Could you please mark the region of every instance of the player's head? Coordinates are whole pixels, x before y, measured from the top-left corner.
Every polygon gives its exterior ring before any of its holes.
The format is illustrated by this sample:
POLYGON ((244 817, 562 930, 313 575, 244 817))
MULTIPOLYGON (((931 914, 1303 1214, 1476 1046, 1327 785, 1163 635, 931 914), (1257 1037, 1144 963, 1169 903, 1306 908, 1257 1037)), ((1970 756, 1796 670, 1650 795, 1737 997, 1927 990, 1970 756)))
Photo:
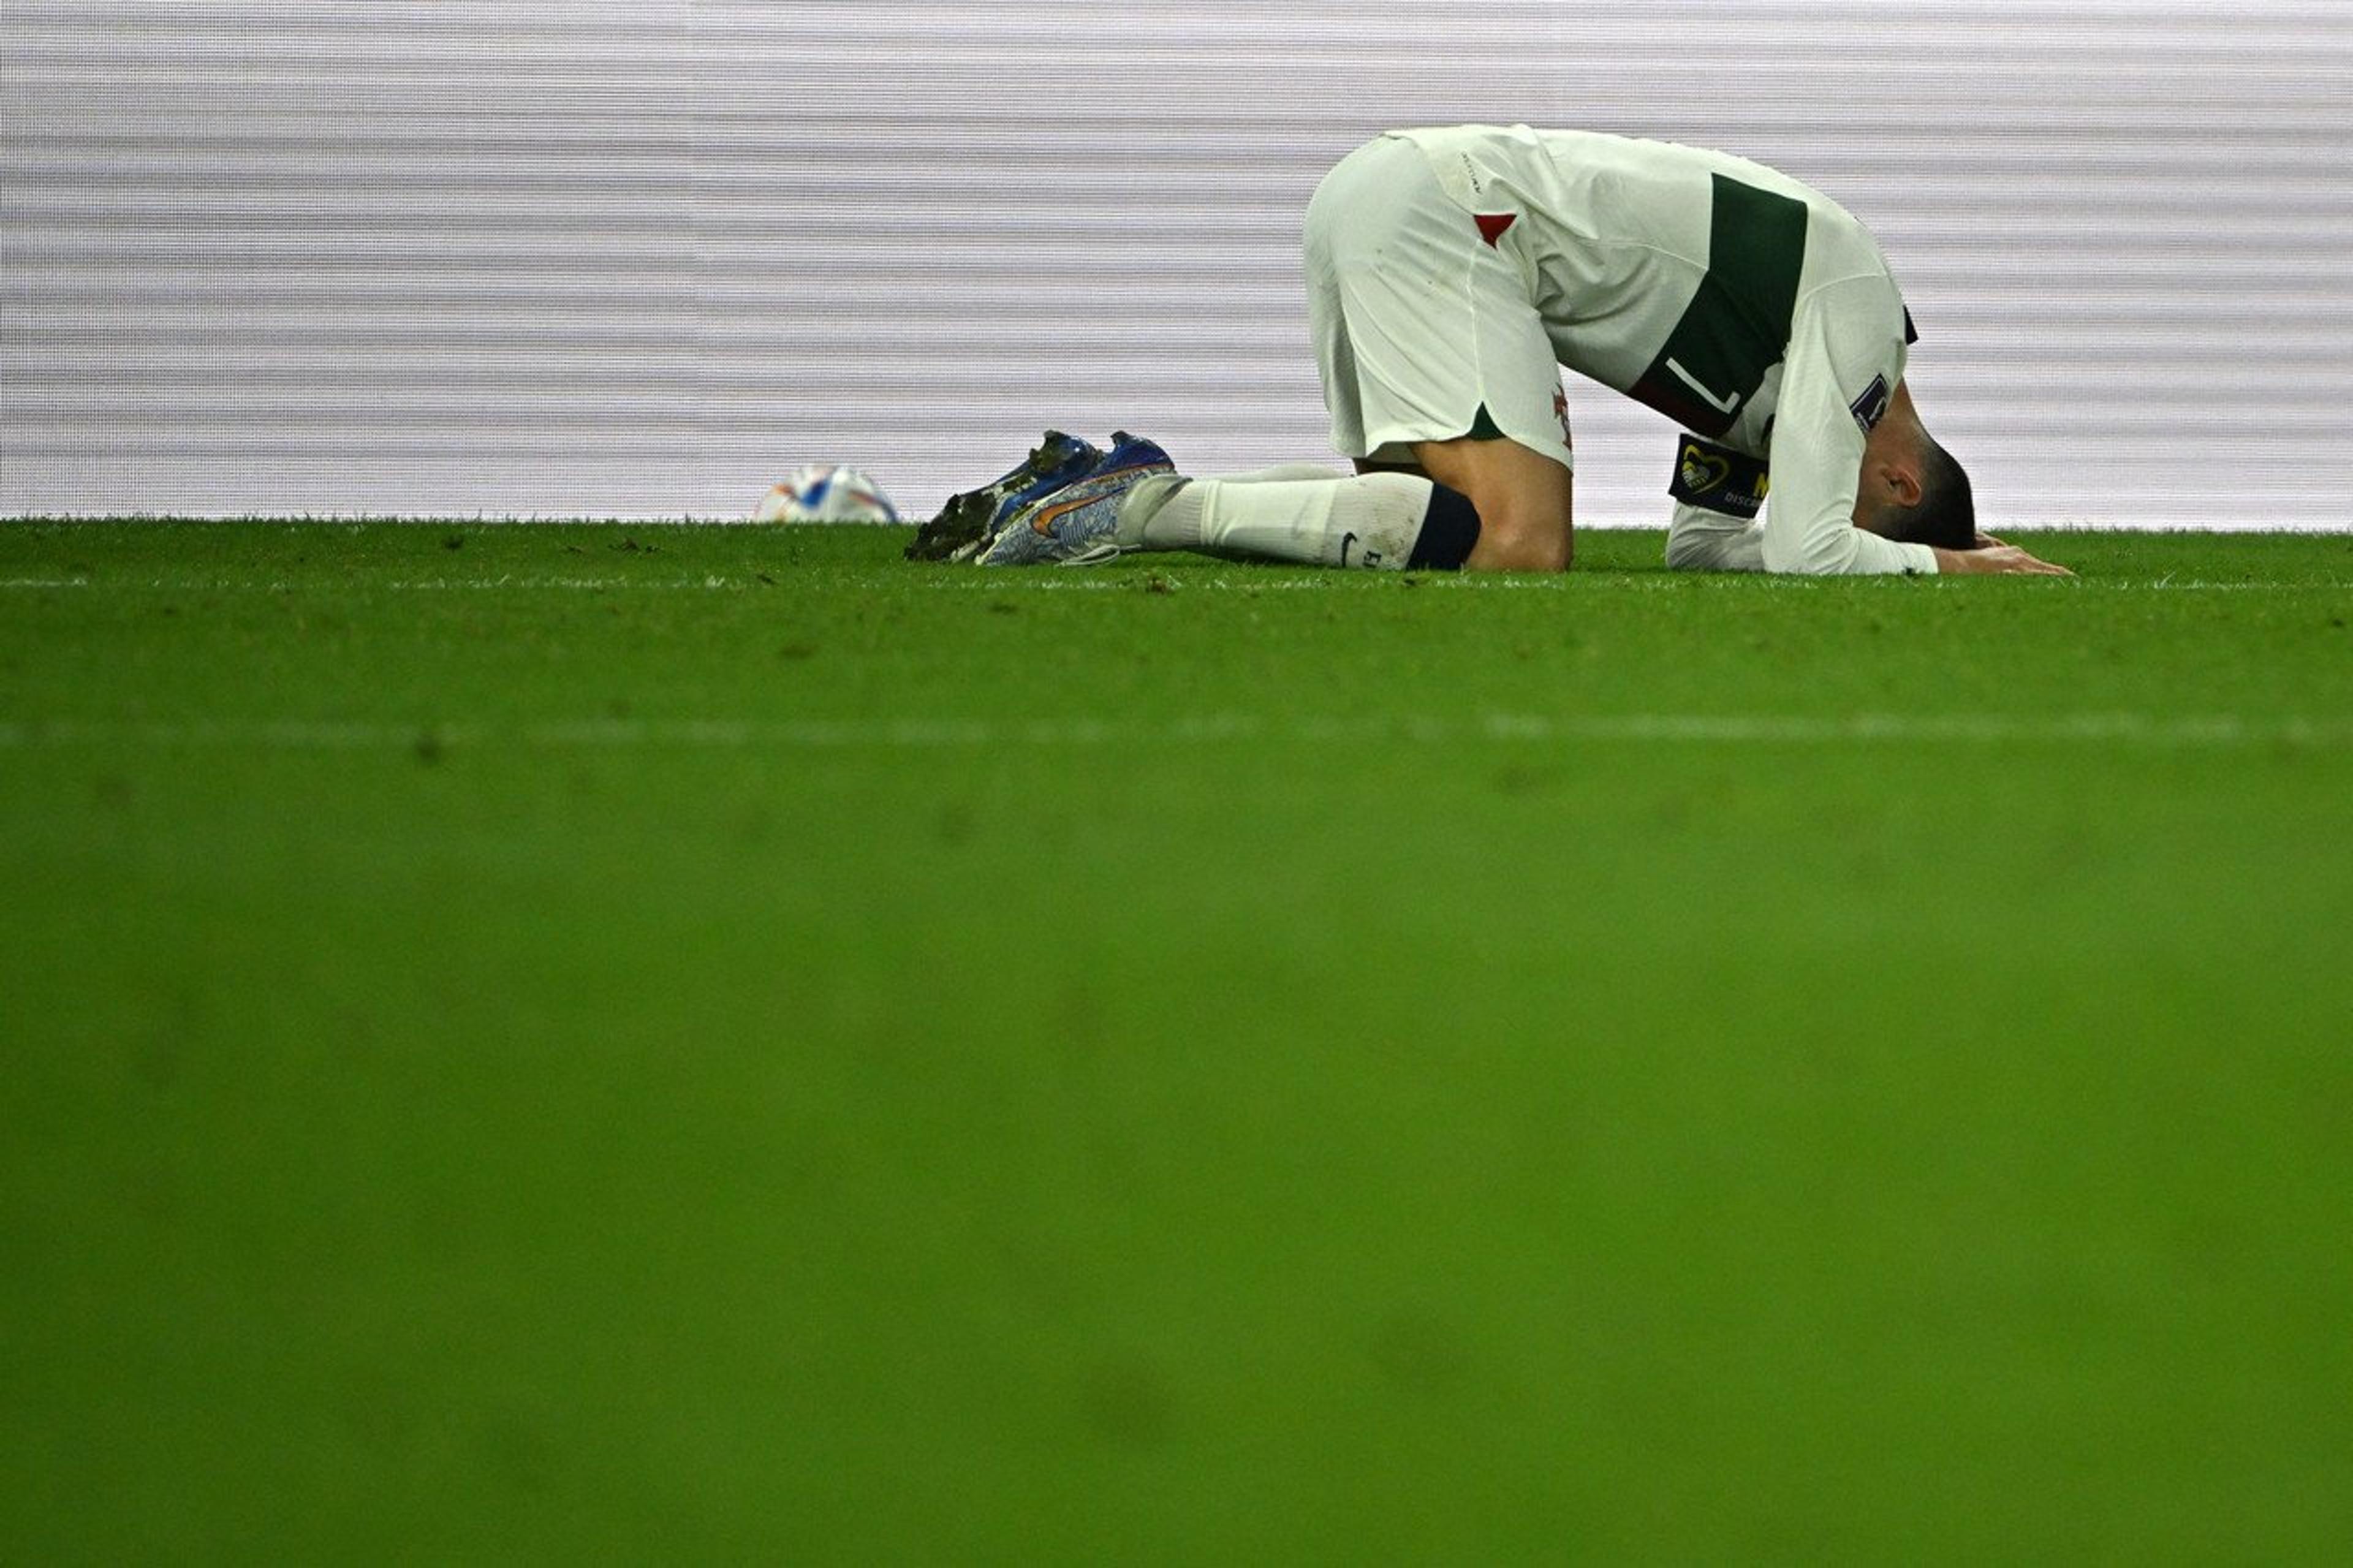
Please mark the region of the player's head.
POLYGON ((1918 464, 1918 500, 1908 505, 1892 501, 1884 510, 1882 527, 1873 530, 1893 540, 1924 543, 1952 550, 1972 549, 1977 536, 1972 488, 1965 469, 1947 451, 1923 432, 1918 464))
POLYGON ((1893 405, 1868 438, 1858 485, 1854 520, 1857 526, 1886 538, 1956 550, 1972 549, 1977 537, 1972 487, 1962 466, 1927 433, 1901 386, 1893 405))

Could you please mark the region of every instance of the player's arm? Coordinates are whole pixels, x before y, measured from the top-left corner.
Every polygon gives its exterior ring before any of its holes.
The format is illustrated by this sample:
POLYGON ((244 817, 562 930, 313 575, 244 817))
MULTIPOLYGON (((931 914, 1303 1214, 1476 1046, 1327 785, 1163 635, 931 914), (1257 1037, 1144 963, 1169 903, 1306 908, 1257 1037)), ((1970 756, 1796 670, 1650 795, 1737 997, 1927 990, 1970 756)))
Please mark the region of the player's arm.
POLYGON ((1665 563, 1672 570, 1705 571, 1764 572, 1762 525, 1680 501, 1676 504, 1669 526, 1665 549, 1665 563))
POLYGON ((1845 321, 1839 313, 1856 292, 1872 289, 1871 280, 1856 279, 1819 289, 1799 304, 1776 408, 1770 455, 1772 487, 1761 536, 1763 564, 1767 572, 1808 574, 1926 574, 1946 569, 1942 552, 1924 544, 1886 540, 1854 526, 1853 516, 1866 435, 1841 386, 1834 336, 1842 328, 1869 327, 1869 314, 1881 302, 1866 292, 1845 321))
POLYGON ((1679 437, 1675 467, 1668 489, 1676 504, 1671 518, 1665 549, 1666 565, 1672 570, 1764 572, 1759 511, 1768 495, 1768 468, 1762 459, 1686 432, 1679 437))

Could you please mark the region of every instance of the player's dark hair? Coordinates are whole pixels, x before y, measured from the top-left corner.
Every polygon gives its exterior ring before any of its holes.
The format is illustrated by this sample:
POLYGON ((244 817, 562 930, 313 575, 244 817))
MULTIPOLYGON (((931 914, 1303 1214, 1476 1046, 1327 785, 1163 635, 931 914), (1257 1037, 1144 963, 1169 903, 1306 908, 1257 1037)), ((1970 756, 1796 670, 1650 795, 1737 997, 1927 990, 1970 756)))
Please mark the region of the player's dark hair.
POLYGON ((1888 538, 1956 550, 1972 549, 1977 536, 1972 488, 1966 471, 1941 446, 1924 435, 1921 450, 1922 499, 1915 506, 1895 509, 1888 538))

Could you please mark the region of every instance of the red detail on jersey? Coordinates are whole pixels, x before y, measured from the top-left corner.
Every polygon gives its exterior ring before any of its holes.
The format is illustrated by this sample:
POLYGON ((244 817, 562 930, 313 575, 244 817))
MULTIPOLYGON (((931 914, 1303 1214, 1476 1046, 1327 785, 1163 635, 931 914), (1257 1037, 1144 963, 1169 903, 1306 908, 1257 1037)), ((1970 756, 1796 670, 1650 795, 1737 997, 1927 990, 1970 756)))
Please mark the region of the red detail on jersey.
POLYGON ((1496 248, 1501 237, 1516 222, 1517 214, 1487 215, 1474 214, 1474 220, 1486 244, 1496 248))

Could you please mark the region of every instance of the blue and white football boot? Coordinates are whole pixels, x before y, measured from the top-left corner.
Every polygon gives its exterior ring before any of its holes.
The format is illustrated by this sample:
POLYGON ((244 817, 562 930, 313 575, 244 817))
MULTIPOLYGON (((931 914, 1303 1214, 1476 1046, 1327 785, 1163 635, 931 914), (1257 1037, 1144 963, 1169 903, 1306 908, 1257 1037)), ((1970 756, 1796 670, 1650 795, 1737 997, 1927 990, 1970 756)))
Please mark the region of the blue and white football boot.
POLYGON ((1010 509, 1090 470, 1104 455, 1091 442, 1050 429, 1024 462, 985 487, 951 496, 933 520, 923 524, 904 553, 912 561, 959 562, 973 559, 997 537, 1010 509))
POLYGON ((1006 513, 997 532, 978 556, 982 565, 1024 565, 1054 563, 1090 564, 1113 558, 1124 547, 1115 536, 1122 503, 1138 483, 1176 471, 1166 453, 1153 441, 1121 431, 1113 433, 1112 448, 1086 471, 1018 502, 1006 513))

